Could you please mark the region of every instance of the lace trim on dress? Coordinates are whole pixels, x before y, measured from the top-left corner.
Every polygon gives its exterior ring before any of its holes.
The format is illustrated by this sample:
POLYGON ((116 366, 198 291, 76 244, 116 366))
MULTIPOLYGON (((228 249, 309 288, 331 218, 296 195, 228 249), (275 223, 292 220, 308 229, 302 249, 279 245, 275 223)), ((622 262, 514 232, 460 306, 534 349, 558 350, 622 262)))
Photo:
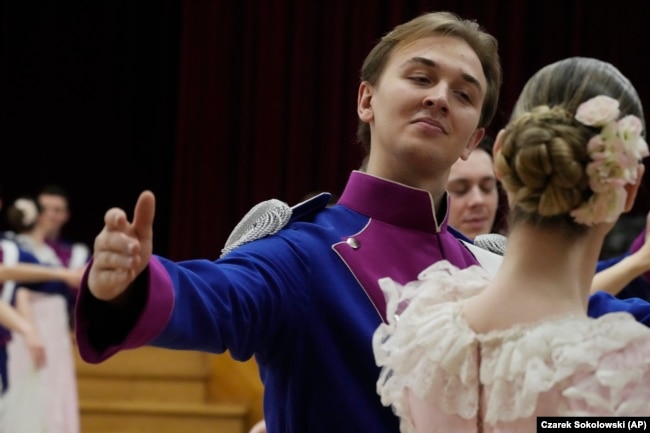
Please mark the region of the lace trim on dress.
POLYGON ((460 270, 446 261, 441 261, 424 270, 415 281, 402 285, 388 278, 379 280, 387 298, 387 323, 380 325, 372 339, 377 364, 383 368, 376 386, 383 405, 392 406, 396 414, 401 417, 404 431, 412 431, 413 427, 408 419, 408 409, 404 404, 404 390, 408 387, 420 398, 433 402, 447 413, 470 419, 477 416, 479 401, 477 390, 480 375, 486 402, 484 422, 492 424, 531 416, 536 408, 539 395, 579 372, 584 371, 586 376, 602 363, 602 357, 640 341, 645 342, 646 352, 644 359, 628 359, 626 368, 600 369, 596 377, 597 385, 570 386, 562 392, 566 398, 583 400, 585 406, 600 408, 605 411, 627 410, 642 403, 647 410, 649 396, 626 400, 622 407, 622 395, 617 399, 614 394, 640 378, 648 369, 650 358, 649 330, 626 313, 613 313, 597 319, 573 315, 554 318, 544 322, 481 334, 473 332, 460 313, 462 303, 457 301, 473 296, 486 287, 489 281, 488 275, 482 268, 475 266, 460 270), (600 400, 593 395, 593 386, 610 388, 613 396, 600 400))

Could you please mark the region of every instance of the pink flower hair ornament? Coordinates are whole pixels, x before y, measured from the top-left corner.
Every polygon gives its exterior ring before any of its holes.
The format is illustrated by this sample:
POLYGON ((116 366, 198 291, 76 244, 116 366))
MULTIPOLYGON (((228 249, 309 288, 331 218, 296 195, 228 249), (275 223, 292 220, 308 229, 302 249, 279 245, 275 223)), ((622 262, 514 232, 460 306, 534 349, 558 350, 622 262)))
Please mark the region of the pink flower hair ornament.
POLYGON ((570 213, 576 222, 590 226, 605 222, 614 222, 624 209, 627 193, 624 187, 637 181, 637 167, 640 160, 650 154, 647 143, 642 136, 643 126, 641 121, 637 116, 629 115, 619 119, 619 102, 615 99, 602 94, 586 101, 579 106, 575 116, 576 120, 584 125, 601 128, 600 133, 592 137, 586 147, 592 161, 587 165, 586 169, 593 195, 584 203, 570 213))

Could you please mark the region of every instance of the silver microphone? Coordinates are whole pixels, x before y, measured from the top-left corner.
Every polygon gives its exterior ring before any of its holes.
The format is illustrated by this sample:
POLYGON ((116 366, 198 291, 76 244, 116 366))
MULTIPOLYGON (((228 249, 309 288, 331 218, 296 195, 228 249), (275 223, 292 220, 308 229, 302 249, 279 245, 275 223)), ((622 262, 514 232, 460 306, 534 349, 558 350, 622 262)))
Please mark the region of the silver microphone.
POLYGON ((491 233, 476 236, 473 243, 477 246, 481 248, 502 256, 503 256, 505 251, 507 242, 507 238, 501 234, 491 233))

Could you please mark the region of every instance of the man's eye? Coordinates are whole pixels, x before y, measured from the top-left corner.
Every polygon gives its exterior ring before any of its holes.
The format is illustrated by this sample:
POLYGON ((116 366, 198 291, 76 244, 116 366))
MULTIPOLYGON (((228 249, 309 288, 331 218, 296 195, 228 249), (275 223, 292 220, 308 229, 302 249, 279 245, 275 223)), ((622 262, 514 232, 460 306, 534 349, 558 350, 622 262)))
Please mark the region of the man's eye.
POLYGON ((491 180, 491 181, 486 182, 481 185, 481 188, 484 193, 492 193, 496 188, 496 182, 495 180, 491 180))
POLYGON ((457 91, 456 94, 462 99, 468 102, 471 102, 471 96, 468 92, 464 91, 457 91))
POLYGON ((449 193, 454 196, 459 197, 460 197, 466 194, 467 193, 467 189, 451 189, 453 190, 449 190, 449 193))
POLYGON ((412 76, 408 78, 417 83, 423 84, 427 84, 431 82, 427 76, 412 76))

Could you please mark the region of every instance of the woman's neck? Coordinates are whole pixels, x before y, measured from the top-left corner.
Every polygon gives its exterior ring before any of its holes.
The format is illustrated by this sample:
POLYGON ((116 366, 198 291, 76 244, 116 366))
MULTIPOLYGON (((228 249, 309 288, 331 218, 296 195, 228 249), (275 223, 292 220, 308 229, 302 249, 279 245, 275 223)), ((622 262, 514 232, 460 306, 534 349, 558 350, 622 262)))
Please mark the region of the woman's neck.
POLYGON ((478 332, 507 328, 515 324, 536 322, 551 316, 574 313, 586 315, 589 292, 604 238, 603 230, 591 228, 585 235, 575 238, 570 238, 559 232, 544 231, 526 224, 518 224, 510 233, 502 264, 494 278, 486 289, 474 299, 470 300, 464 308, 464 315, 472 327, 478 332))
POLYGON ((40 244, 45 243, 45 233, 37 227, 35 227, 30 230, 24 233, 25 235, 30 237, 32 239, 37 243, 40 244))

